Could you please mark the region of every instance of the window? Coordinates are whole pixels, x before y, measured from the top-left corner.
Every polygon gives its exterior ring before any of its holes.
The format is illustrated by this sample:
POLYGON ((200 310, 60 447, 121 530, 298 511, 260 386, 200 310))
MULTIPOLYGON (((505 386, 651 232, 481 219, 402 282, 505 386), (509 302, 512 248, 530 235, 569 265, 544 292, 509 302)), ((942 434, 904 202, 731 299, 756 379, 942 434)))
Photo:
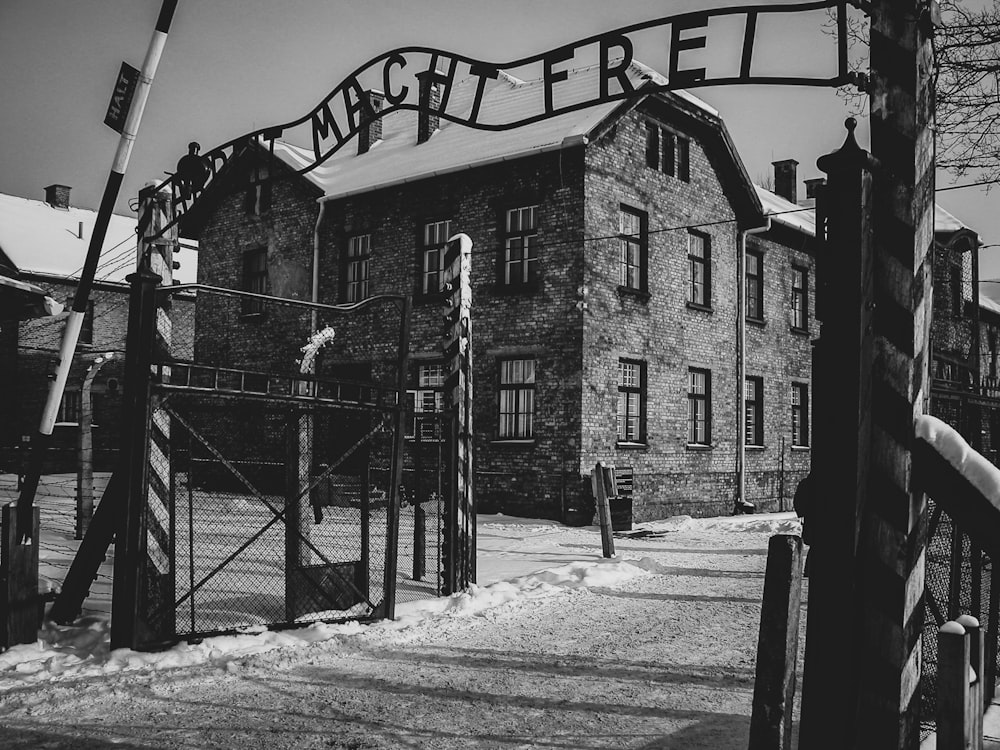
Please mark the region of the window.
POLYGON ((645 212, 622 205, 619 211, 620 278, 620 287, 641 292, 646 292, 647 227, 648 218, 645 212))
POLYGON ((809 445, 809 433, 808 392, 808 385, 803 383, 793 383, 791 392, 792 422, 792 446, 804 447, 809 445))
MULTIPOLYGON (((244 291, 259 294, 267 294, 267 248, 257 248, 243 253, 243 280, 242 287, 244 291)), ((249 298, 243 298, 241 307, 242 315, 255 315, 264 313, 264 300, 249 298)))
POLYGON ((260 216, 271 209, 271 181, 266 166, 258 165, 254 167, 254 171, 250 178, 250 183, 244 195, 244 209, 247 214, 260 216))
POLYGON ((438 418, 423 416, 444 411, 444 395, 443 388, 447 374, 443 363, 436 363, 417 366, 417 381, 418 389, 407 391, 407 408, 413 419, 407 420, 405 438, 418 439, 422 441, 441 439, 441 424, 438 418))
POLYGON ((94 303, 92 300, 87 302, 87 306, 79 334, 78 344, 92 345, 94 333, 94 303))
POLYGON ((653 169, 659 169, 659 128, 654 122, 645 122, 646 134, 646 166, 653 169))
POLYGON ((707 236, 694 233, 688 233, 688 242, 689 285, 688 302, 693 305, 709 307, 711 303, 710 270, 711 270, 709 240, 707 236))
POLYGON ((80 391, 72 391, 66 390, 63 395, 58 411, 56 421, 60 423, 68 423, 75 424, 79 423, 82 403, 80 391))
POLYGON ((504 252, 503 283, 509 286, 524 286, 536 281, 537 243, 537 205, 507 210, 506 215, 506 228, 504 252))
POLYGON ((350 237, 348 245, 346 268, 346 293, 345 298, 347 302, 355 302, 363 300, 369 296, 369 264, 371 253, 371 234, 364 234, 350 237))
POLYGON ((746 284, 746 318, 763 322, 763 257, 761 253, 756 251, 747 251, 746 256, 746 266, 745 270, 746 284))
POLYGON ((618 442, 639 443, 645 442, 645 364, 641 361, 619 360, 619 367, 617 425, 617 438, 618 442))
POLYGON ((425 223, 424 227, 421 254, 421 291, 424 295, 437 293, 441 289, 443 266, 443 260, 446 243, 450 236, 450 220, 425 223))
POLYGON ((686 138, 679 136, 651 121, 646 121, 645 126, 646 131, 645 146, 645 161, 648 168, 659 170, 670 177, 677 177, 686 182, 690 181, 690 141, 686 138))
POLYGON ((709 445, 711 440, 711 420, 710 416, 711 400, 711 374, 709 370, 692 368, 689 371, 688 398, 689 409, 688 428, 688 443, 692 445, 709 445))
POLYGON ((792 271, 792 326, 796 331, 808 331, 808 273, 806 269, 793 266, 792 271))
POLYGON ((503 439, 529 439, 533 437, 534 396, 535 392, 535 359, 515 359, 500 361, 499 418, 498 438, 503 439))
POLYGON ((676 149, 677 137, 672 133, 668 131, 663 131, 662 171, 669 176, 676 176, 676 149))
POLYGON ((745 445, 763 446, 763 378, 756 376, 747 376, 745 382, 745 445))
POLYGON ((685 182, 690 182, 690 143, 689 139, 677 137, 676 160, 676 165, 677 177, 685 182))

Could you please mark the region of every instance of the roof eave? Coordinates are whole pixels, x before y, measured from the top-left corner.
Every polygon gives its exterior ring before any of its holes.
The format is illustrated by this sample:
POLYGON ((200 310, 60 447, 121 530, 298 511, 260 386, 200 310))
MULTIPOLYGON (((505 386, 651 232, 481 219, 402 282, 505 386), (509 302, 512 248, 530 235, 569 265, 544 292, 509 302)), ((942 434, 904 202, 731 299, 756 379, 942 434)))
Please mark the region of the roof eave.
POLYGON ((321 203, 360 195, 383 189, 417 182, 431 178, 528 157, 534 155, 556 151, 587 144, 589 139, 587 134, 571 134, 560 141, 507 154, 490 157, 465 164, 458 164, 440 169, 432 170, 405 177, 380 182, 376 185, 365 186, 350 190, 327 193, 316 200, 321 203))

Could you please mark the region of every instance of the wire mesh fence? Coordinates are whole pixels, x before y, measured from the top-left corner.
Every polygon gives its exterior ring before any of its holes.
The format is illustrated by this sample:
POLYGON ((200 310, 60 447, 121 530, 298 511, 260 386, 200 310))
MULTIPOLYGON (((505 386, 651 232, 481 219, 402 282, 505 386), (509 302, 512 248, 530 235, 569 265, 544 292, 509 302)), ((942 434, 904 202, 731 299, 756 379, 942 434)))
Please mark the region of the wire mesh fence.
POLYGON ((923 657, 919 690, 922 734, 926 736, 934 729, 937 706, 938 630, 943 623, 962 614, 970 614, 979 620, 984 629, 986 697, 992 696, 1000 663, 1000 633, 998 629, 998 606, 1000 602, 1000 581, 996 580, 993 561, 931 498, 928 502, 929 527, 925 563, 925 601, 924 624, 921 636, 923 657))
POLYGON ((143 612, 151 628, 169 639, 231 631, 254 626, 382 617, 391 612, 397 595, 403 600, 439 594, 442 463, 431 459, 441 449, 415 450, 402 437, 405 404, 401 388, 404 307, 398 298, 376 298, 356 306, 332 308, 202 287, 160 292, 160 318, 176 292, 198 295, 196 313, 160 326, 154 357, 145 514, 143 612))

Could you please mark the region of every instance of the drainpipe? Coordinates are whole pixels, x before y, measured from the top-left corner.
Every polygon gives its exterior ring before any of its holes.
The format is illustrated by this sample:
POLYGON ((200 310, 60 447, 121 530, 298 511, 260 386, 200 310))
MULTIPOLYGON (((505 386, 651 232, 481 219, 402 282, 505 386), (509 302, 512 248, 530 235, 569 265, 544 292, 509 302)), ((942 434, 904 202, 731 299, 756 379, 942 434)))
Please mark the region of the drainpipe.
MULTIPOLYGON (((324 217, 326 202, 323 200, 319 200, 319 209, 314 229, 313 248, 312 275, 311 302, 318 303, 319 283, 320 234, 320 230, 324 217)), ((318 326, 317 311, 313 308, 310 315, 310 336, 318 330, 318 326)))
POLYGON ((746 471, 745 467, 746 447, 745 420, 746 398, 745 390, 746 370, 746 298, 745 271, 746 241, 747 235, 764 233, 771 229, 771 217, 765 217, 765 225, 738 231, 737 278, 737 396, 737 418, 736 422, 737 438, 737 458, 736 462, 737 488, 736 508, 740 509, 745 503, 745 487, 746 471))

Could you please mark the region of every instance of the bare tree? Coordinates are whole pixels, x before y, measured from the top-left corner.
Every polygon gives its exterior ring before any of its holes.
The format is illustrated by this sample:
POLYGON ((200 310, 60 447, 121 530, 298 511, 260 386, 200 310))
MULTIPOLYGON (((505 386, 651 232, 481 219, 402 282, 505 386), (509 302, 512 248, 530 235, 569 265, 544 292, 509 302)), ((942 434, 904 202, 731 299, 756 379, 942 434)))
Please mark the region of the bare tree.
MULTIPOLYGON (((976 7, 961 0, 940 0, 941 22, 934 36, 937 151, 937 165, 957 176, 974 173, 979 179, 1000 182, 1000 0, 972 0, 976 7)), ((849 17, 848 31, 852 62, 856 70, 865 71, 868 66, 868 19, 858 13, 849 17)), ((842 94, 859 114, 867 108, 867 96, 853 87, 844 87, 842 94)))

